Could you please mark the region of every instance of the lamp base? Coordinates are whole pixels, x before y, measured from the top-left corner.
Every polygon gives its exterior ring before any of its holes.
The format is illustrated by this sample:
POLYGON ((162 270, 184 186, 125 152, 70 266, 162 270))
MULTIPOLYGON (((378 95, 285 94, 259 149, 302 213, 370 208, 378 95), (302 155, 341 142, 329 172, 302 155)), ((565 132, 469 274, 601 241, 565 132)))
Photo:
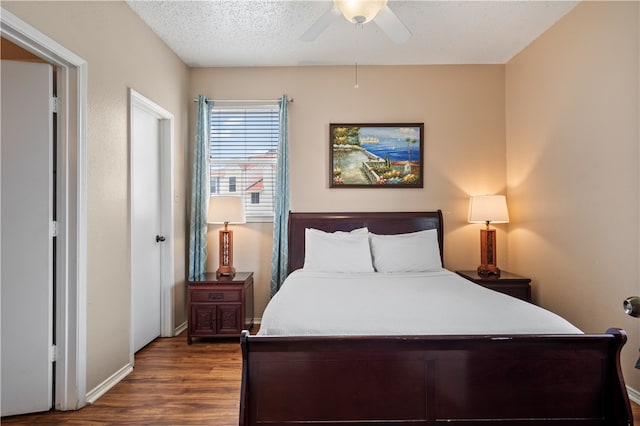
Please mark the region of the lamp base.
POLYGON ((219 267, 216 272, 216 276, 234 276, 236 271, 233 265, 233 231, 228 229, 225 225, 225 229, 219 231, 219 267))
POLYGON ((236 271, 234 267, 230 266, 220 266, 216 272, 217 277, 222 276, 235 276, 236 271))
POLYGON ((485 277, 495 276, 496 278, 500 276, 500 270, 496 265, 496 233, 495 229, 484 229, 480 231, 481 247, 481 263, 477 270, 478 275, 485 277))
POLYGON ((500 277, 500 273, 501 273, 499 268, 493 265, 482 265, 478 266, 477 271, 478 275, 484 277, 490 277, 492 276, 497 278, 500 277))

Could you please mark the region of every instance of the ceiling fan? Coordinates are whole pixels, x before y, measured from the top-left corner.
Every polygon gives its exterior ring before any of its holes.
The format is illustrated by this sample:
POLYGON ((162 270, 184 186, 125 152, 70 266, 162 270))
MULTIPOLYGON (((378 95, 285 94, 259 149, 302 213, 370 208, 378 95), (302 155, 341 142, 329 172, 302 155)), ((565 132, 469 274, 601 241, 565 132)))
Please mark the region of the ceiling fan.
POLYGON ((372 21, 393 41, 398 44, 404 43, 411 37, 411 33, 387 4, 387 0, 333 0, 333 6, 313 23, 309 29, 300 37, 300 40, 309 42, 314 40, 323 32, 341 15, 348 21, 360 26, 372 21))

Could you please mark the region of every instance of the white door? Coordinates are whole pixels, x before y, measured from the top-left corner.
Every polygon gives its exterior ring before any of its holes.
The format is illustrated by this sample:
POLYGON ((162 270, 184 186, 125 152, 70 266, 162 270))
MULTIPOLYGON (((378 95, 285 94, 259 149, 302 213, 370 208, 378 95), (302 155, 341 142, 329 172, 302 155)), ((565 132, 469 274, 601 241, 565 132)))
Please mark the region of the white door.
POLYGON ((165 244, 161 218, 162 207, 161 200, 161 165, 160 135, 161 121, 155 114, 136 102, 131 103, 131 139, 132 185, 131 204, 132 283, 132 306, 133 348, 136 352, 160 335, 161 331, 161 251, 165 244))
POLYGON ((50 410, 52 403, 52 364, 49 353, 53 337, 52 311, 53 307, 53 242, 50 229, 52 218, 53 117, 50 107, 52 93, 52 68, 49 64, 2 61, 0 68, 1 78, 1 265, 0 295, 1 299, 1 416, 50 410))

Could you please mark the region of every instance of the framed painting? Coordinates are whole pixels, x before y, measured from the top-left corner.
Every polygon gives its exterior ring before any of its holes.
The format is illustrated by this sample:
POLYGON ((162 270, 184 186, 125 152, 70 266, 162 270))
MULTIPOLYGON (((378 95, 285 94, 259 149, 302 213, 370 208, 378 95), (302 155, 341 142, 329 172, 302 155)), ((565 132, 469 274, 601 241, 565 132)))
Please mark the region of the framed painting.
POLYGON ((423 188, 423 142, 424 123, 374 124, 332 124, 330 126, 330 188, 423 188))

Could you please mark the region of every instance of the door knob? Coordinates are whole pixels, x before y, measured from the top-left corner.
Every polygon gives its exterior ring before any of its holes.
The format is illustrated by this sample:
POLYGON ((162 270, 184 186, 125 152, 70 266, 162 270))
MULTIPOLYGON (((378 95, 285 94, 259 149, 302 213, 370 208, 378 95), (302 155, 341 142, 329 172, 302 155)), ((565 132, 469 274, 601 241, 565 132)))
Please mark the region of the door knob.
POLYGON ((623 306, 626 314, 635 317, 640 317, 640 297, 634 296, 628 298, 623 302, 623 306))
POLYGON ((165 241, 165 237, 164 236, 156 235, 156 242, 163 242, 165 241))

